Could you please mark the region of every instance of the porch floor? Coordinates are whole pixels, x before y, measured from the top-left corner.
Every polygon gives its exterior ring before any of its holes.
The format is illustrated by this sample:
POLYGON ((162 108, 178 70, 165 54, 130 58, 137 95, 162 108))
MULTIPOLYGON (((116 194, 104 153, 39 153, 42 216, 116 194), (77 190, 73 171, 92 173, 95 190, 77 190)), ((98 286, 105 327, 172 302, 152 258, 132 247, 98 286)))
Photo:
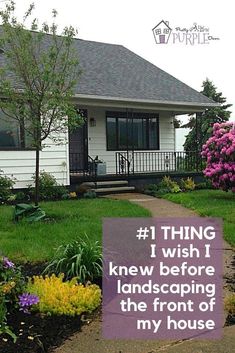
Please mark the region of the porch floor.
POLYGON ((110 174, 91 176, 93 175, 87 175, 83 173, 75 172, 77 173, 70 173, 70 179, 71 185, 80 183, 86 181, 104 181, 127 180, 131 180, 146 179, 162 178, 167 175, 171 177, 177 178, 196 177, 202 177, 203 173, 202 172, 190 171, 183 171, 179 172, 171 171, 163 171, 159 172, 136 173, 134 174, 130 173, 129 175, 125 174, 110 174))

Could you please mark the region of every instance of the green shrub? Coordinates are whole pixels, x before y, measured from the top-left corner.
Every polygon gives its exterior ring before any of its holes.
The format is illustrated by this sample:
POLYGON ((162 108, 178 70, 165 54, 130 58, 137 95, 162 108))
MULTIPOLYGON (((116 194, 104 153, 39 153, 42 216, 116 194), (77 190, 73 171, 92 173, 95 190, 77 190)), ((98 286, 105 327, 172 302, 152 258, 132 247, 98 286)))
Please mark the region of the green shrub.
POLYGON ((0 171, 0 201, 3 202, 7 201, 7 200, 12 194, 12 189, 15 183, 14 179, 9 177, 5 175, 3 175, 3 171, 1 169, 0 171))
POLYGON ((187 179, 181 179, 180 184, 182 190, 185 191, 193 191, 195 189, 196 185, 193 179, 188 177, 187 179))
POLYGON ((176 181, 174 181, 169 177, 171 176, 164 176, 164 177, 160 183, 158 185, 158 190, 160 191, 162 189, 166 191, 168 190, 169 193, 177 193, 181 191, 180 187, 179 186, 176 181))
POLYGON ((24 192, 20 191, 15 194, 16 197, 16 201, 24 201, 26 198, 26 196, 24 192))
POLYGON ((77 279, 75 277, 69 281, 64 281, 64 275, 57 276, 53 274, 51 277, 47 276, 44 278, 41 276, 35 276, 28 282, 27 291, 31 294, 36 295, 39 299, 39 303, 34 308, 40 312, 49 315, 64 315, 73 316, 82 314, 84 312, 91 312, 99 306, 101 301, 101 289, 96 285, 89 285, 85 286, 77 283, 77 279))
POLYGON ((167 194, 171 192, 170 191, 168 188, 161 188, 156 192, 155 197, 157 197, 161 198, 162 196, 167 194))
POLYGON ((54 258, 49 264, 46 268, 44 272, 50 274, 54 273, 58 275, 61 273, 64 273, 66 279, 71 279, 74 277, 78 278, 79 282, 84 283, 91 281, 102 276, 102 254, 101 247, 97 241, 91 241, 85 233, 84 238, 80 238, 66 245, 61 245, 57 250, 54 258))
POLYGON ((158 192, 158 186, 155 184, 150 184, 146 185, 144 189, 144 193, 151 196, 156 196, 156 195, 158 192))
MULTIPOLYGON (((61 199, 63 195, 67 194, 68 193, 66 187, 65 187, 61 185, 57 182, 55 177, 49 173, 45 171, 41 171, 39 177, 39 195, 41 200, 52 200, 61 199)), ((31 197, 32 199, 34 195, 34 188, 31 187, 33 186, 29 186, 29 193, 31 197)), ((35 174, 32 178, 35 183, 35 174)))
POLYGON ((97 197, 96 192, 94 190, 90 190, 86 192, 83 194, 83 195, 84 198, 88 199, 92 199, 97 197))
POLYGON ((200 183, 197 183, 195 187, 196 190, 209 189, 213 189, 213 186, 209 179, 205 179, 205 181, 200 183))

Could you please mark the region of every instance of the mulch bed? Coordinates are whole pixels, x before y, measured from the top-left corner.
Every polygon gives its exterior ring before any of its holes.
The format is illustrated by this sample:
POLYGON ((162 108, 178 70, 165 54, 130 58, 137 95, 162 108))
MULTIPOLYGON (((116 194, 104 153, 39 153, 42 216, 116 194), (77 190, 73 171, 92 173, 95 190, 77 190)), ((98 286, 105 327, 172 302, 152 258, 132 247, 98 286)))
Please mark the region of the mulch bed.
MULTIPOLYGON (((46 353, 52 352, 55 348, 59 346, 74 333, 80 331, 82 325, 92 320, 97 315, 97 311, 89 315, 83 315, 78 317, 58 316, 42 316, 39 314, 26 314, 18 311, 8 316, 8 324, 11 328, 18 338, 16 343, 13 343, 12 339, 8 336, 0 335, 0 353, 46 353)), ((40 264, 32 265, 28 263, 21 269, 25 276, 39 275, 45 267, 45 264, 40 264)))
POLYGON ((81 326, 81 321, 80 317, 72 318, 65 316, 56 317, 54 316, 41 318, 39 315, 32 314, 28 315, 19 312, 14 315, 10 316, 8 320, 8 325, 12 328, 14 333, 18 336, 17 342, 13 343, 11 338, 4 336, 9 340, 6 342, 0 340, 0 353, 34 353, 51 352, 56 347, 62 344, 63 341, 75 332, 79 331, 81 326))

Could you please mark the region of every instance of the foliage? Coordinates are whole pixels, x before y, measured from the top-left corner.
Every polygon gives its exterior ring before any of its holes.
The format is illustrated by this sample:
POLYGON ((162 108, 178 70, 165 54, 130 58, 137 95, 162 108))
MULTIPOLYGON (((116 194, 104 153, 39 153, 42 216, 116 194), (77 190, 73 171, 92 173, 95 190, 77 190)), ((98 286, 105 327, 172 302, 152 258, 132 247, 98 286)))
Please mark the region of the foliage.
POLYGON ((215 124, 213 128, 213 135, 206 143, 203 147, 202 156, 206 158, 207 164, 206 168, 204 171, 205 176, 211 179, 213 186, 217 188, 221 189, 225 191, 231 190, 235 193, 235 123, 229 123, 215 124))
POLYGON ((213 187, 211 181, 209 179, 205 179, 205 181, 198 183, 196 183, 195 188, 197 190, 209 189, 213 189, 213 187))
POLYGON ((45 216, 45 212, 38 206, 36 206, 28 204, 17 204, 15 207, 14 211, 13 216, 14 221, 17 222, 22 219, 26 219, 26 221, 31 222, 35 222, 40 220, 44 218, 45 216))
POLYGON ((196 185, 193 179, 188 177, 187 179, 181 179, 180 184, 182 190, 185 191, 193 191, 195 189, 196 185))
POLYGON ((144 193, 151 196, 156 196, 158 192, 158 185, 156 184, 149 184, 147 185, 146 185, 144 189, 144 193))
POLYGON ((84 237, 65 245, 61 245, 57 250, 54 258, 44 271, 47 273, 55 273, 57 274, 64 273, 66 279, 70 279, 76 276, 80 282, 85 283, 88 281, 93 281, 93 280, 102 276, 102 254, 101 247, 97 241, 91 241, 85 233, 84 237))
POLYGON ((4 333, 10 335, 15 342, 16 336, 10 329, 7 324, 7 315, 10 309, 17 307, 18 300, 18 296, 24 288, 25 283, 23 277, 19 268, 15 266, 15 264, 5 257, 0 257, 0 335, 4 333))
POLYGON ((191 130, 187 136, 184 146, 185 151, 201 151, 202 146, 209 138, 212 134, 212 128, 214 123, 220 123, 228 121, 231 113, 231 112, 227 109, 231 107, 231 104, 226 104, 226 98, 222 96, 222 92, 217 92, 217 88, 214 86, 213 82, 207 79, 202 83, 203 90, 200 92, 215 102, 220 103, 220 106, 207 109, 205 112, 197 114, 197 120, 193 117, 191 117, 189 124, 184 125, 184 127, 190 127, 191 130))
POLYGON ((235 293, 233 293, 229 295, 225 298, 224 303, 225 310, 230 314, 230 315, 235 316, 235 293))
POLYGON ((83 194, 83 197, 87 199, 93 199, 97 197, 97 195, 95 191, 93 190, 89 190, 83 194))
POLYGON ((15 194, 16 198, 16 201, 22 201, 26 199, 26 196, 24 192, 20 191, 19 191, 15 194))
POLYGON ((158 186, 159 190, 164 189, 164 190, 168 190, 169 193, 177 193, 181 191, 179 186, 176 181, 174 181, 169 177, 171 176, 164 176, 164 177, 161 182, 160 182, 158 186))
POLYGON ((35 310, 48 315, 65 315, 72 316, 79 315, 84 312, 91 312, 99 306, 101 301, 101 289, 96 285, 89 285, 85 286, 77 283, 77 279, 75 278, 65 282, 62 274, 58 277, 53 274, 51 277, 47 276, 44 278, 41 276, 34 276, 27 286, 28 292, 38 296, 40 300, 39 303, 35 306, 35 310))
POLYGON ((2 63, 0 73, 0 88, 2 97, 7 98, 0 101, 0 107, 7 117, 14 120, 19 126, 23 127, 25 137, 30 141, 30 147, 36 151, 35 174, 35 202, 37 206, 39 199, 39 187, 38 183, 40 152, 45 146, 45 141, 49 138, 56 143, 61 143, 68 128, 72 128, 81 124, 83 120, 71 99, 74 95, 75 88, 80 74, 80 69, 78 63, 78 55, 73 39, 77 32, 72 26, 66 27, 58 36, 58 27, 55 22, 57 14, 56 10, 52 10, 52 25, 43 22, 39 27, 39 21, 33 17, 34 4, 29 5, 22 22, 17 19, 14 1, 8 1, 4 9, 0 11, 1 25, 0 46, 3 51, 5 59, 2 63), (26 27, 26 23, 30 23, 30 31, 26 27))
POLYGON ((171 176, 165 176, 161 181, 160 183, 156 184, 150 184, 145 187, 144 192, 145 194, 150 195, 156 197, 160 197, 168 193, 177 193, 181 191, 180 187, 179 186, 176 181, 174 181, 169 177, 171 176))
POLYGON ((11 178, 5 175, 3 175, 3 171, 1 169, 0 171, 0 202, 4 202, 12 195, 12 191, 11 190, 13 187, 15 183, 14 179, 11 178))
MULTIPOLYGON (((40 199, 43 200, 52 200, 61 199, 62 197, 63 196, 68 194, 67 189, 63 185, 59 185, 54 176, 44 170, 40 172, 39 177, 39 191, 40 199)), ((34 190, 31 185, 29 187, 29 193, 31 196, 34 194, 34 190)), ((32 178, 35 183, 35 174, 32 178)))

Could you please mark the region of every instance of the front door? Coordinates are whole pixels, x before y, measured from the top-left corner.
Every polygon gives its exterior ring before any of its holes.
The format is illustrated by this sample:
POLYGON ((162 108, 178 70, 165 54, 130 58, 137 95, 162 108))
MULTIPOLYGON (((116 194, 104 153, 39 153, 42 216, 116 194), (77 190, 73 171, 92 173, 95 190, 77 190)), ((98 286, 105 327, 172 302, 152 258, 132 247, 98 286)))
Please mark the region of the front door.
POLYGON ((88 165, 88 153, 87 120, 87 110, 79 110, 79 113, 82 115, 84 122, 82 126, 80 126, 71 132, 69 134, 69 148, 70 168, 70 172, 82 172, 87 171, 88 165))

